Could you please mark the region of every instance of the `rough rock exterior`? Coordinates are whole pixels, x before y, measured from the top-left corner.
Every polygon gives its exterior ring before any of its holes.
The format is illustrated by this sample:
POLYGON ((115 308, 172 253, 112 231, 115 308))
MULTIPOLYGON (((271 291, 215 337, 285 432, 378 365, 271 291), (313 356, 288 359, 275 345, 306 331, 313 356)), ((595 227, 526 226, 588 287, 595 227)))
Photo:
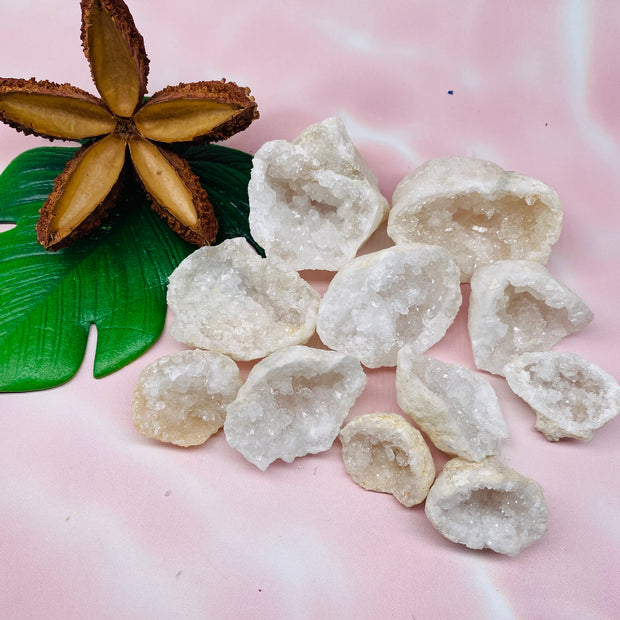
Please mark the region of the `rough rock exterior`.
POLYGON ((594 431, 613 419, 620 411, 620 389, 616 379, 594 364, 573 353, 565 352, 536 352, 522 355, 505 366, 504 373, 512 390, 530 405, 537 415, 536 427, 550 442, 565 437, 591 441, 594 431))
POLYGON ((412 244, 396 246, 358 257, 343 267, 332 280, 321 302, 317 318, 317 332, 325 344, 331 348, 354 355, 368 367, 395 366, 398 350, 409 342, 417 352, 423 352, 441 339, 454 320, 462 300, 459 281, 459 270, 446 249, 436 246, 412 244))
POLYGON ((397 363, 396 386, 398 403, 402 410, 409 415, 437 448, 451 455, 479 461, 488 456, 499 454, 502 440, 509 435, 496 394, 490 384, 483 376, 457 364, 451 364, 415 353, 409 345, 399 351, 397 363))
POLYGON ((160 358, 145 368, 140 375, 133 397, 132 408, 133 423, 137 430, 145 436, 181 446, 200 445, 223 426, 226 406, 235 399, 242 382, 237 365, 225 355, 201 350, 179 352, 160 358))
POLYGON ((542 488, 539 484, 504 465, 493 456, 478 463, 459 458, 449 461, 432 486, 426 499, 425 512, 431 523, 441 534, 450 540, 474 549, 489 548, 496 552, 511 555, 516 555, 543 536, 547 528, 547 509, 542 488))
POLYGON ((541 265, 532 261, 516 260, 504 260, 484 266, 477 270, 471 280, 471 292, 469 304, 468 325, 476 367, 497 374, 502 374, 504 365, 525 352, 548 350, 563 337, 584 328, 593 318, 592 312, 576 294, 557 280, 541 265))
POLYGON ((341 120, 330 118, 307 128, 293 143, 282 140, 267 142, 255 153, 248 191, 250 207, 249 223, 252 235, 269 257, 277 258, 293 269, 315 269, 336 270, 354 257, 360 247, 370 236, 385 217, 389 208, 387 200, 380 194, 376 178, 366 165, 351 141, 341 120))
POLYGON ((388 234, 397 243, 425 242, 444 246, 452 252, 462 272, 462 281, 469 281, 475 269, 484 264, 503 259, 525 259, 545 263, 553 245, 559 237, 562 223, 562 207, 556 191, 539 180, 504 170, 492 162, 462 157, 433 159, 419 167, 401 181, 395 190, 388 222, 388 234))
POLYGON ((435 477, 435 467, 430 451, 420 432, 398 414, 377 413, 363 415, 353 419, 340 431, 340 440, 342 444, 342 453, 346 471, 356 483, 368 490, 390 493, 402 504, 409 507, 420 503, 424 500, 435 477))
POLYGON ((261 258, 243 238, 228 239, 217 246, 200 248, 181 262, 170 277, 167 299, 175 319, 170 328, 171 336, 188 345, 225 353, 237 360, 249 360, 261 358, 279 348, 289 345, 305 343, 314 333, 320 296, 299 274, 269 260, 261 258))
POLYGON ((328 450, 332 445, 346 416, 365 386, 366 377, 359 362, 351 356, 331 351, 314 349, 303 346, 292 346, 277 351, 254 366, 234 401, 228 407, 224 431, 229 444, 260 469, 264 470, 277 458, 290 463, 297 457, 328 450))

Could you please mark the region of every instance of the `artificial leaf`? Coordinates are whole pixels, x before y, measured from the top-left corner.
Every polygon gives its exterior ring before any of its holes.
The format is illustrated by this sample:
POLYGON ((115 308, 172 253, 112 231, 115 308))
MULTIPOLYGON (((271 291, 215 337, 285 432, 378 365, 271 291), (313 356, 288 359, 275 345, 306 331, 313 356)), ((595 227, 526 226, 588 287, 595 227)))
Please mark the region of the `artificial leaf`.
MULTIPOLYGON (((0 391, 23 391, 47 388, 61 384, 74 376, 83 359, 89 327, 93 323, 97 328, 97 345, 93 376, 101 377, 117 370, 138 357, 156 341, 164 326, 166 310, 165 294, 168 276, 183 258, 195 249, 172 232, 152 210, 141 188, 131 182, 124 190, 117 210, 93 234, 58 252, 50 253, 37 243, 35 227, 39 210, 51 191, 56 177, 75 153, 77 149, 46 147, 27 151, 15 159, 0 177, 0 222, 14 222, 17 226, 0 234, 0 391)), ((206 145, 187 149, 188 160, 216 206, 221 223, 221 236, 249 236, 247 194, 251 156, 225 147, 206 145)))

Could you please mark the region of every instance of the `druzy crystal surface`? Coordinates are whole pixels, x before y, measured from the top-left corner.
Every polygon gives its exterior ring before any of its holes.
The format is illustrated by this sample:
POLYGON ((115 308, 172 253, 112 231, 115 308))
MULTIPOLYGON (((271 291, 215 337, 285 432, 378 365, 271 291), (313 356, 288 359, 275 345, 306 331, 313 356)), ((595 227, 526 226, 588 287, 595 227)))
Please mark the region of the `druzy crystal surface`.
POLYGON ((480 374, 456 364, 451 364, 415 353, 409 345, 399 351, 396 376, 397 399, 402 410, 409 415, 437 448, 449 454, 477 461, 491 455, 499 454, 502 440, 508 436, 508 430, 496 395, 490 383, 480 374))
POLYGON ((418 504, 424 500, 435 477, 435 467, 430 451, 420 432, 398 414, 377 413, 362 415, 352 420, 340 431, 340 440, 342 444, 342 454, 346 471, 357 484, 368 490, 390 493, 402 504, 409 507, 418 504))
POLYGON ((594 431, 613 419, 620 411, 620 388, 615 378, 591 362, 574 353, 553 351, 524 354, 505 366, 504 371, 507 381, 513 391, 530 405, 537 415, 536 427, 550 442, 565 437, 591 441, 594 431))
POLYGON ((167 299, 175 318, 170 328, 171 336, 187 345, 225 353, 238 360, 258 359, 284 346, 305 343, 314 333, 320 296, 298 273, 259 256, 244 238, 228 239, 217 246, 200 248, 183 260, 170 276, 167 299))
POLYGON ((547 509, 542 488, 537 482, 522 475, 493 457, 489 457, 478 463, 459 458, 453 459, 447 463, 431 488, 426 500, 425 511, 432 525, 444 536, 450 540, 473 549, 489 548, 496 552, 511 555, 516 555, 543 536, 547 528, 547 509))
POLYGON ((545 263, 553 245, 559 237, 562 223, 562 206, 556 191, 539 180, 504 170, 495 163, 464 157, 450 157, 431 160, 419 167, 401 181, 394 192, 388 223, 388 234, 397 243, 423 242, 444 246, 450 250, 461 270, 462 281, 468 282, 477 267, 497 260, 510 259, 525 259, 545 263))
POLYGON ((228 407, 224 431, 229 444, 260 469, 265 470, 276 458, 290 463, 297 457, 328 450, 332 445, 346 416, 365 386, 366 377, 360 364, 354 357, 345 354, 301 346, 291 346, 277 351, 254 365, 236 398, 228 407))
POLYGON ((336 270, 354 257, 358 249, 370 236, 385 217, 389 208, 387 200, 380 194, 376 178, 367 166, 351 141, 341 120, 337 118, 329 118, 321 122, 310 126, 293 141, 278 140, 267 142, 255 153, 248 191, 250 207, 249 223, 252 235, 269 257, 277 258, 295 270, 310 269, 336 270))
POLYGON ((545 267, 535 262, 522 260, 504 260, 484 266, 477 270, 472 278, 468 320, 468 326, 476 367, 497 374, 502 374, 504 365, 525 352, 548 350, 563 337, 584 328, 593 318, 592 312, 574 292, 554 278, 545 267))
POLYGON ((235 398, 242 382, 238 368, 234 361, 222 354, 199 350, 179 352, 160 358, 145 368, 140 375, 134 393, 132 405, 132 418, 136 429, 145 436, 181 446, 201 445, 224 424, 226 406, 235 398))
POLYGON ((462 300, 459 281, 459 270, 447 250, 438 246, 412 244, 392 247, 356 258, 341 269, 333 278, 321 302, 317 318, 317 332, 324 343, 331 348, 354 355, 368 367, 395 366, 398 349, 410 343, 417 352, 423 352, 442 338, 456 316, 462 300))

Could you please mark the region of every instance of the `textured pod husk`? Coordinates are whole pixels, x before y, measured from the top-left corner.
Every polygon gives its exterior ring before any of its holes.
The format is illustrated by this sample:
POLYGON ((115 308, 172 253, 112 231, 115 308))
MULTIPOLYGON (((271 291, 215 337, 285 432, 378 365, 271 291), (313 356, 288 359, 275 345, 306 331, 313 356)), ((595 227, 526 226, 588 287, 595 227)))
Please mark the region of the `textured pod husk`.
MULTIPOLYGON (((161 104, 183 99, 190 100, 199 100, 231 105, 237 108, 228 119, 209 129, 207 133, 197 131, 195 135, 184 141, 197 143, 206 142, 213 142, 223 140, 247 128, 255 119, 259 118, 258 108, 254 97, 250 95, 250 89, 246 87, 240 87, 235 83, 224 80, 218 81, 203 81, 189 84, 181 83, 176 86, 169 86, 156 93, 137 111, 134 119, 137 127, 141 131, 141 120, 145 118, 161 104)), ((163 140, 157 137, 149 135, 147 130, 143 135, 154 140, 166 142, 173 142, 181 140, 163 140)), ((167 118, 164 122, 174 122, 174 118, 167 118)))
POLYGON ((27 135, 31 134, 50 139, 72 140, 90 138, 112 132, 116 125, 116 120, 100 99, 81 89, 66 83, 60 84, 44 80, 38 81, 34 79, 0 78, 0 120, 17 130, 27 135), (54 123, 50 122, 47 126, 34 127, 31 121, 20 121, 14 114, 7 111, 5 106, 6 100, 13 94, 19 94, 40 96, 41 110, 48 113, 53 120, 54 108, 58 109, 62 103, 63 112, 69 110, 76 113, 71 124, 71 132, 54 130, 54 123), (78 123, 80 113, 82 117, 82 124, 78 123), (49 100, 46 106, 47 96, 49 100))
POLYGON ((134 159, 134 165, 137 177, 141 183, 145 192, 152 203, 152 207, 174 232, 190 243, 199 246, 210 245, 215 241, 218 230, 218 224, 213 208, 206 191, 201 184, 199 178, 194 174, 186 160, 172 152, 157 146, 159 152, 172 167, 191 194, 194 208, 196 213, 199 228, 195 230, 186 225, 175 216, 173 212, 175 205, 166 205, 161 203, 148 188, 134 159))
POLYGON ((94 205, 91 211, 83 221, 67 235, 62 235, 52 231, 50 226, 55 214, 55 209, 71 176, 75 171, 92 144, 83 146, 66 165, 62 173, 56 177, 53 190, 41 208, 36 227, 38 241, 46 250, 55 251, 67 247, 80 238, 84 237, 100 226, 114 208, 124 186, 125 167, 102 202, 94 205))
POLYGON ((90 66, 93 80, 103 99, 111 110, 119 116, 130 117, 146 93, 149 62, 146 52, 143 38, 137 29, 129 9, 122 0, 81 0, 82 19, 81 36, 83 49, 90 66), (102 23, 110 26, 109 34, 115 29, 117 36, 117 46, 110 45, 109 36, 104 45, 101 39, 103 32, 102 23), (130 93, 128 100, 119 103, 115 98, 117 92, 130 93), (123 88, 119 88, 118 79, 124 81, 123 88), (110 88, 107 79, 111 82, 110 88))

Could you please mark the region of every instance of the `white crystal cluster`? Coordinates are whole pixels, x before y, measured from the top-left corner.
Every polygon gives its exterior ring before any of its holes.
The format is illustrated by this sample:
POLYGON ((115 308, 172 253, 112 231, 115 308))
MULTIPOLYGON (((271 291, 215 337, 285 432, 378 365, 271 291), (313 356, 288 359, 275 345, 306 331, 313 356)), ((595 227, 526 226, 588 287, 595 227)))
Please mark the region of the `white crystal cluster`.
POLYGON ((592 312, 576 294, 557 280, 541 265, 535 262, 506 260, 483 266, 475 272, 471 282, 468 323, 475 363, 478 368, 501 375, 506 364, 519 355, 527 352, 548 350, 563 337, 584 328, 593 318, 592 312))
POLYGON ((593 314, 577 295, 557 280, 542 266, 560 232, 563 211, 556 193, 543 183, 479 160, 452 157, 428 162, 406 177, 396 189, 386 230, 397 245, 355 258, 359 249, 386 216, 388 204, 338 118, 308 127, 294 142, 276 141, 265 144, 256 154, 249 188, 251 233, 268 255, 263 260, 244 239, 231 239, 215 247, 201 248, 184 260, 170 277, 167 300, 175 317, 169 332, 184 344, 206 350, 187 351, 161 359, 142 372, 131 407, 136 428, 147 436, 185 446, 203 442, 223 425, 227 442, 262 471, 277 459, 289 462, 304 455, 328 450, 340 434, 344 467, 353 480, 364 489, 389 493, 407 507, 426 501, 425 511, 432 525, 448 539, 473 548, 514 555, 540 538, 547 528, 546 504, 540 485, 500 462, 501 444, 509 434, 495 391, 482 374, 422 354, 443 337, 461 307, 461 282, 471 282, 468 327, 476 368, 506 377, 511 388, 537 412, 537 428, 553 441, 565 436, 589 440, 594 430, 611 420, 620 411, 620 389, 614 378, 576 355, 549 351, 562 337, 586 327, 593 314), (362 363, 369 368, 395 366, 396 394, 401 409, 438 449, 453 457, 435 480, 435 464, 423 435, 399 413, 377 413, 358 416, 340 429, 366 384, 362 363), (296 271, 303 269, 337 270, 322 299, 296 271), (234 360, 259 360, 243 384, 234 360), (316 331, 328 350, 303 347, 316 331))
POLYGON ((543 492, 539 484, 501 463, 494 457, 489 457, 479 462, 474 462, 459 458, 453 459, 446 464, 431 488, 426 500, 425 511, 430 522, 440 533, 448 539, 474 549, 488 548, 499 553, 515 555, 541 538, 547 529, 547 510, 543 492))
POLYGON ((168 304, 176 317, 169 330, 173 337, 187 345, 225 353, 237 360, 251 360, 261 358, 283 346, 306 343, 314 333, 320 295, 295 272, 269 260, 261 258, 243 237, 227 240, 216 246, 200 248, 183 260, 170 276, 167 296, 168 304))
POLYGON ((135 428, 144 436, 186 447, 202 444, 223 426, 226 414, 226 406, 235 399, 242 382, 238 367, 233 360, 222 354, 199 350, 189 350, 162 357, 148 366, 141 372, 134 393, 132 405, 132 417, 135 428))
POLYGON ((330 118, 306 128, 293 142, 278 140, 265 143, 255 154, 248 191, 250 207, 249 221, 251 234, 269 257, 277 258, 291 268, 298 270, 307 269, 337 270, 354 257, 360 247, 376 229, 388 213, 389 204, 379 191, 376 178, 367 166, 351 141, 342 121, 337 118, 330 118))
POLYGON ((342 454, 346 471, 357 484, 368 490, 390 493, 402 504, 408 507, 421 503, 426 497, 435 477, 435 467, 430 451, 420 432, 398 414, 377 413, 359 416, 350 421, 340 432, 340 440, 342 444, 342 454))
POLYGON ((491 385, 483 376, 457 364, 451 364, 416 353, 410 345, 399 350, 396 377, 396 386, 398 403, 402 410, 407 413, 438 449, 451 455, 479 461, 488 456, 499 454, 502 440, 508 436, 508 430, 496 395, 491 385))
POLYGON ((492 162, 462 157, 437 158, 425 163, 403 179, 394 192, 388 223, 388 234, 397 243, 423 242, 444 246, 450 250, 461 270, 462 280, 468 282, 476 269, 482 265, 501 259, 525 259, 546 263, 553 245, 559 237, 562 223, 562 207, 556 191, 539 180, 504 170, 492 162))
POLYGON ((594 364, 573 353, 549 351, 524 354, 511 362, 504 368, 504 374, 512 390, 530 405, 537 415, 536 427, 550 442, 565 437, 591 441, 594 431, 610 421, 620 413, 620 388, 616 379, 594 364))
POLYGON ((359 362, 351 356, 332 351, 314 349, 302 346, 292 346, 275 352, 254 366, 234 401, 228 406, 224 431, 229 444, 260 469, 265 470, 276 458, 290 463, 297 457, 328 450, 336 438, 344 420, 366 384, 366 377, 359 362))
POLYGON ((419 352, 425 351, 441 339, 454 320, 462 301, 459 280, 459 270, 447 250, 438 246, 413 244, 392 247, 355 258, 338 272, 331 282, 320 304, 317 320, 317 332, 325 344, 331 348, 354 355, 370 368, 396 365, 397 351, 408 342, 419 352))

